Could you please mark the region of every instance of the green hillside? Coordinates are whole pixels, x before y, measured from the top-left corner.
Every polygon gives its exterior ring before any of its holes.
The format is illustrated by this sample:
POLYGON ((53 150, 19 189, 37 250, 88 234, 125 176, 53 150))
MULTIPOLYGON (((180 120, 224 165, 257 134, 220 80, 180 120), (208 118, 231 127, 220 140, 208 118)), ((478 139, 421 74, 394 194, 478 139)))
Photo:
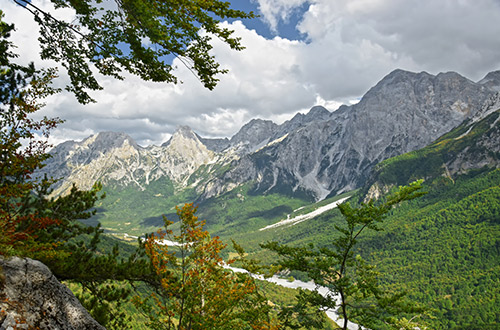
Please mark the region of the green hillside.
MULTIPOLYGON (((344 197, 352 196, 351 203, 363 200, 375 187, 380 191, 388 191, 422 177, 427 195, 393 209, 385 222, 383 231, 367 233, 360 241, 356 252, 375 265, 382 275, 380 279, 385 286, 407 291, 410 298, 427 306, 433 317, 427 320, 431 329, 497 329, 500 322, 500 219, 500 171, 497 167, 499 154, 486 147, 484 141, 494 141, 498 137, 500 112, 495 112, 476 124, 465 123, 427 147, 420 150, 389 159, 379 164, 369 184, 359 191, 328 199, 315 204, 307 200, 275 194, 260 195, 252 194, 251 184, 244 185, 218 197, 206 200, 199 204, 198 216, 207 221, 207 229, 214 235, 218 235, 227 243, 234 238, 250 255, 267 263, 272 262, 274 257, 267 251, 261 249, 258 245, 271 240, 294 245, 314 244, 327 247, 337 234, 334 226, 342 221, 340 213, 334 209, 300 223, 259 230, 271 224, 306 213, 344 197), (465 163, 468 167, 454 168, 459 161, 465 163)), ((153 189, 145 191, 108 189, 108 196, 100 206, 100 221, 111 232, 139 235, 160 225, 161 215, 165 214, 174 221, 174 206, 197 199, 193 190, 184 190, 180 195, 170 182, 156 182, 153 189)))
MULTIPOLYGON (((357 253, 376 265, 385 286, 408 292, 409 297, 427 306, 433 318, 427 320, 431 329, 499 329, 500 322, 500 171, 495 164, 500 158, 498 154, 478 143, 487 139, 500 141, 498 120, 500 113, 496 112, 472 126, 465 124, 441 138, 426 148, 390 159, 380 164, 370 183, 353 197, 350 201, 363 200, 373 184, 383 190, 390 190, 419 178, 425 178, 424 189, 428 193, 419 199, 407 202, 393 210, 385 222, 383 231, 367 233, 359 242, 357 253), (443 164, 452 163, 465 154, 479 161, 486 158, 493 161, 488 165, 454 173, 448 172, 443 164)), ((294 245, 314 244, 325 247, 337 235, 334 226, 341 221, 340 212, 333 210, 294 226, 271 229, 263 232, 246 233, 237 236, 261 260, 272 261, 273 257, 257 248, 258 242, 273 240, 294 245)))
POLYGON ((428 306, 436 318, 431 323, 433 329, 497 329, 500 319, 500 169, 457 177, 454 183, 450 179, 438 178, 427 182, 425 186, 429 194, 416 201, 410 202, 394 210, 386 222, 384 231, 367 236, 360 242, 359 252, 376 265, 384 275, 383 279, 386 285, 407 291, 410 297, 428 306))
POLYGON ((429 146, 418 151, 393 158, 379 164, 372 182, 385 187, 404 184, 415 179, 424 178, 427 195, 417 200, 405 204, 394 210, 386 222, 384 232, 373 233, 362 241, 359 247, 360 253, 377 265, 379 270, 385 275, 384 282, 388 286, 407 290, 410 297, 429 306, 435 318, 431 323, 433 329, 498 329, 500 323, 500 169, 496 168, 500 155, 484 145, 484 140, 499 141, 498 110, 476 124, 466 123, 442 137, 429 146), (470 170, 451 173, 444 164, 456 164, 457 160, 469 163, 470 170), (486 158, 489 164, 480 166, 486 158))
MULTIPOLYGON (((446 164, 452 163, 458 159, 462 158, 468 162, 470 167, 478 169, 487 163, 486 167, 493 167, 500 162, 500 152, 491 150, 484 141, 491 140, 498 148, 500 135, 500 126, 498 122, 500 115, 500 110, 491 114, 482 120, 476 123, 465 122, 461 125, 443 136, 425 148, 388 159, 380 163, 375 167, 373 179, 382 184, 388 185, 392 184, 401 185, 419 178, 434 178, 442 175, 450 176, 449 170, 446 164)), ((465 172, 469 169, 465 167, 461 172, 465 172)))

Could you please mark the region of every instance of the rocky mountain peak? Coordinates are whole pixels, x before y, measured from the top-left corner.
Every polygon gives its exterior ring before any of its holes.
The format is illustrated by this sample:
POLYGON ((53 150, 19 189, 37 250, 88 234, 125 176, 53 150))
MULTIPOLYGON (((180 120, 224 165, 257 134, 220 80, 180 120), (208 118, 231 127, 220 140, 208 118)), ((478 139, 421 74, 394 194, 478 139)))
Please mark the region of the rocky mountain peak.
MULTIPOLYGON (((425 146, 469 118, 473 118, 492 91, 484 85, 490 82, 495 82, 500 72, 491 73, 479 84, 453 72, 434 75, 424 72, 416 73, 396 69, 370 89, 357 104, 341 107, 332 113, 320 106, 313 107, 307 114, 298 114, 280 126, 268 120, 254 119, 246 124, 230 139, 205 139, 198 136, 187 126, 180 126, 168 142, 159 147, 140 148, 125 134, 106 132, 91 137, 82 142, 69 142, 57 147, 59 151, 47 167, 55 177, 64 177, 70 182, 85 179, 89 182, 102 181, 115 182, 121 185, 134 184, 144 189, 151 182, 165 176, 180 187, 192 182, 211 182, 205 186, 200 185, 199 190, 204 197, 216 195, 248 181, 256 182, 258 191, 266 192, 273 190, 288 193, 304 192, 318 199, 337 193, 359 187, 369 175, 374 165, 383 160, 425 146), (206 165, 204 181, 198 177, 190 178, 201 165, 206 165), (222 175, 213 173, 207 174, 210 168, 229 168, 222 175)), ((499 102, 499 95, 482 114, 488 114, 499 102)))
POLYGON ((273 122, 269 120, 253 119, 243 126, 238 133, 235 134, 230 140, 230 146, 237 147, 239 151, 243 153, 247 153, 257 149, 268 143, 273 134, 277 129, 278 125, 273 122))
POLYGON ((229 147, 230 143, 229 139, 227 138, 204 138, 197 135, 198 139, 210 150, 216 152, 221 152, 225 149, 229 147))
POLYGON ((179 155, 185 155, 186 153, 193 154, 199 152, 206 153, 207 149, 205 145, 199 140, 198 136, 194 133, 190 127, 186 126, 180 126, 172 136, 166 144, 162 145, 167 148, 170 152, 173 152, 179 155))
POLYGON ((417 73, 400 69, 396 69, 387 75, 379 82, 372 89, 381 89, 382 86, 392 86, 397 85, 403 83, 411 82, 431 78, 432 75, 424 71, 417 73))
POLYGON ((100 150, 105 153, 113 149, 121 147, 125 144, 129 145, 136 149, 141 148, 129 135, 119 132, 115 132, 107 131, 105 132, 100 132, 82 141, 81 145, 94 149, 100 150))
POLYGON ((172 136, 166 143, 162 144, 162 147, 166 147, 172 144, 173 143, 182 143, 182 141, 189 140, 193 140, 199 142, 200 142, 198 137, 196 133, 188 126, 178 126, 176 130, 172 136))
POLYGON ((291 119, 278 126, 273 135, 271 140, 279 139, 288 134, 292 132, 300 127, 316 121, 323 121, 328 120, 331 114, 327 109, 322 106, 313 106, 307 114, 298 113, 291 119))
POLYGON ((330 116, 330 112, 325 108, 322 106, 315 106, 310 109, 310 111, 305 115, 306 119, 311 118, 309 119, 316 120, 321 120, 329 117, 330 116))
MULTIPOLYGON (((303 124, 307 115, 298 115, 284 125, 294 126, 281 142, 260 150, 253 156, 245 158, 232 170, 226 174, 225 181, 234 180, 241 177, 245 180, 255 180, 258 184, 258 191, 308 191, 317 199, 359 187, 368 176, 374 165, 383 160, 394 156, 424 147, 462 122, 470 115, 476 113, 484 101, 492 93, 488 89, 456 73, 450 72, 435 76, 425 72, 415 73, 402 70, 394 70, 366 93, 359 103, 351 106, 345 106, 330 114, 326 120, 316 120, 303 124)), ((319 108, 312 110, 313 117, 327 113, 319 108)))
POLYGON ((183 185, 185 181, 200 165, 210 163, 214 159, 215 155, 213 151, 208 149, 206 145, 201 141, 196 133, 188 126, 180 126, 168 141, 161 146, 151 149, 154 156, 158 175, 166 175, 176 183, 183 185))
POLYGON ((486 87, 491 90, 496 92, 500 91, 500 70, 496 71, 490 72, 482 79, 477 83, 480 84, 486 87))
POLYGON ((174 136, 179 135, 185 138, 197 139, 197 136, 192 129, 188 126, 184 126, 179 126, 175 132, 174 131, 174 136))
POLYGON ((472 122, 476 122, 485 118, 492 113, 499 110, 500 108, 500 91, 490 96, 488 100, 484 103, 480 110, 471 117, 472 121, 472 122))

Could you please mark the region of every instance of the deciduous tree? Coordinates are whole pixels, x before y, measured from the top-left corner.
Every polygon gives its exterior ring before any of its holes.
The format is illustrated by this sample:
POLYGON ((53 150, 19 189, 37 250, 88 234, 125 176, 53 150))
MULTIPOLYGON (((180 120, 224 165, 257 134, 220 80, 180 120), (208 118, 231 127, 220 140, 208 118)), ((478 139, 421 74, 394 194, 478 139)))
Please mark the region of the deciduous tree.
POLYGON ((136 305, 144 310, 150 319, 150 325, 155 329, 197 330, 216 329, 276 329, 275 321, 270 317, 267 301, 259 292, 253 278, 245 273, 236 273, 224 267, 224 262, 220 254, 225 247, 218 237, 210 237, 209 233, 203 229, 204 223, 195 216, 196 208, 191 204, 186 204, 181 208, 177 208, 177 213, 180 219, 180 232, 176 236, 170 228, 172 222, 164 218, 166 228, 148 237, 145 243, 146 251, 152 262, 157 274, 161 279, 162 290, 144 299, 137 297, 135 301, 136 305))
MULTIPOLYGON (((85 226, 77 220, 88 218, 94 214, 92 207, 99 198, 104 197, 100 193, 101 185, 97 184, 89 191, 81 191, 73 187, 67 196, 50 197, 53 179, 36 177, 34 173, 43 166, 44 161, 49 157, 47 151, 50 146, 46 139, 51 129, 62 121, 57 118, 44 118, 35 121, 32 116, 43 107, 42 98, 58 91, 49 86, 55 73, 53 69, 43 70, 36 70, 33 65, 21 66, 14 62, 16 55, 12 52, 13 44, 8 40, 13 27, 2 20, 3 14, 0 10, 0 255, 28 257, 44 262, 60 280, 70 280, 78 282, 95 296, 107 300, 121 300, 128 293, 108 285, 105 289, 100 285, 109 280, 134 280, 157 284, 155 278, 151 273, 147 259, 133 256, 125 260, 120 259, 116 249, 110 254, 97 253, 97 245, 100 240, 101 228, 85 226)), ((107 314, 105 319, 116 324, 121 323, 115 318, 107 314)), ((94 304, 103 304, 101 299, 94 304)))

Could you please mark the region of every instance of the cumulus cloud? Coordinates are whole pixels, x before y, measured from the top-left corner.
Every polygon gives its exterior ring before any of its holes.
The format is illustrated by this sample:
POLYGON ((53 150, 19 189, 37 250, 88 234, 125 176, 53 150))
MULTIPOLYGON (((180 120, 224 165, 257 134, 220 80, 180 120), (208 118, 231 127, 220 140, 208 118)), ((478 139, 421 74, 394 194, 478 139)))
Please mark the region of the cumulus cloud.
MULTIPOLYGON (((453 0, 421 0, 416 2, 409 0, 311 0, 311 5, 304 15, 297 28, 303 33, 307 35, 311 45, 318 45, 321 49, 333 51, 338 55, 332 58, 343 61, 350 70, 356 71, 356 67, 365 67, 362 71, 374 66, 382 69, 400 67, 412 70, 424 70, 436 73, 443 71, 456 71, 475 80, 480 79, 488 70, 497 69, 500 63, 498 45, 495 41, 500 29, 497 23, 500 19, 500 3, 495 0, 461 1, 453 0)), ((259 0, 265 2, 269 0, 259 0)))
MULTIPOLYGON (((202 136, 213 137, 232 136, 245 123, 256 117, 281 122, 291 118, 296 112, 305 112, 318 103, 333 112, 340 104, 356 100, 388 73, 397 68, 434 73, 445 71, 456 71, 474 80, 479 80, 489 71, 500 69, 500 50, 496 41, 500 31, 500 4, 494 0, 461 1, 457 0, 421 0, 417 2, 405 0, 237 0, 242 1, 257 1, 262 17, 278 35, 270 40, 247 28, 242 22, 221 23, 235 30, 246 49, 240 52, 233 51, 219 40, 215 38, 213 52, 217 59, 230 73, 221 76, 219 85, 212 91, 206 90, 193 74, 178 60, 174 60, 175 72, 184 83, 177 85, 146 82, 128 74, 123 82, 106 77, 98 77, 105 90, 94 93, 97 103, 84 106, 78 104, 72 95, 63 93, 48 100, 44 115, 58 116, 67 120, 53 135, 54 142, 69 139, 80 139, 98 131, 109 130, 127 132, 142 145, 164 143, 179 125, 189 125, 202 136), (291 40, 279 37, 280 23, 297 14, 301 15, 296 28, 306 39, 291 40)), ((16 23, 18 30, 13 37, 23 60, 37 59, 36 25, 29 14, 8 0, 4 9, 7 21, 16 23)), ((37 0, 40 5, 47 6, 47 0, 37 0)), ((64 12, 65 18, 71 19, 71 12, 64 12)))
POLYGON ((270 28, 274 33, 278 33, 278 25, 280 21, 286 22, 295 11, 303 5, 308 3, 310 0, 257 0, 259 10, 264 21, 268 24, 270 28))

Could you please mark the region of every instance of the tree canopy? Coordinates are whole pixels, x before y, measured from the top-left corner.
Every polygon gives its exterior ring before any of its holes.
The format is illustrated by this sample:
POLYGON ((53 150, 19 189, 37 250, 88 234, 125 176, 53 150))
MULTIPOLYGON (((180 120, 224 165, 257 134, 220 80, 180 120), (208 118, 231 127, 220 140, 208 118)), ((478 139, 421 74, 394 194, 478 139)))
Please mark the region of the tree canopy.
POLYGON ((280 314, 286 328, 296 329, 302 326, 320 325, 322 320, 317 318, 317 313, 310 313, 313 308, 319 311, 329 309, 336 310, 344 321, 342 329, 347 330, 349 322, 353 320, 371 329, 414 329, 416 325, 412 317, 409 321, 404 316, 422 313, 422 309, 411 302, 403 300, 405 293, 394 292, 383 290, 378 283, 379 273, 360 256, 355 253, 355 247, 361 235, 367 230, 378 231, 383 230, 380 226, 392 208, 398 204, 421 196, 426 193, 419 191, 422 187, 420 181, 401 188, 382 202, 376 203, 372 200, 354 207, 348 202, 339 205, 338 207, 344 219, 344 224, 335 226, 338 235, 332 237, 330 245, 320 248, 313 245, 293 247, 275 242, 269 242, 261 246, 277 253, 281 258, 277 264, 284 270, 302 272, 316 284, 316 291, 300 291, 297 297, 297 304, 283 309, 280 314), (327 289, 327 294, 323 295, 318 292, 320 288, 327 289))
POLYGON ((40 28, 41 58, 58 61, 67 71, 71 82, 67 89, 75 94, 79 102, 87 103, 93 100, 86 91, 101 89, 90 64, 94 66, 101 74, 121 79, 123 69, 145 80, 176 83, 178 79, 174 74, 170 60, 175 56, 197 76, 206 88, 213 89, 218 81, 217 75, 226 72, 211 53, 213 36, 219 39, 235 50, 243 50, 239 37, 232 36, 234 31, 219 24, 222 19, 245 19, 255 17, 254 13, 231 9, 230 2, 211 0, 50 0, 56 11, 65 8, 72 8, 76 14, 76 19, 70 23, 59 20, 51 13, 42 9, 28 0, 11 0, 32 13, 40 28))
MULTIPOLYGON (((144 299, 137 297, 134 302, 136 306, 144 311, 149 319, 148 325, 153 329, 192 330, 201 329, 236 329, 271 330, 278 329, 277 321, 270 315, 271 307, 267 304, 267 300, 259 291, 254 279, 247 273, 236 273, 223 267, 225 263, 220 254, 226 246, 218 237, 212 237, 204 229, 205 221, 200 221, 195 214, 198 209, 191 204, 186 204, 181 208, 177 207, 177 214, 180 220, 180 228, 178 236, 169 228, 173 223, 164 216, 165 229, 161 229, 146 239, 145 248, 157 275, 161 280, 161 290, 144 299)), ((236 259, 229 259, 226 264, 231 265, 236 259)), ((243 258, 244 252, 240 250, 240 257, 243 258)))

